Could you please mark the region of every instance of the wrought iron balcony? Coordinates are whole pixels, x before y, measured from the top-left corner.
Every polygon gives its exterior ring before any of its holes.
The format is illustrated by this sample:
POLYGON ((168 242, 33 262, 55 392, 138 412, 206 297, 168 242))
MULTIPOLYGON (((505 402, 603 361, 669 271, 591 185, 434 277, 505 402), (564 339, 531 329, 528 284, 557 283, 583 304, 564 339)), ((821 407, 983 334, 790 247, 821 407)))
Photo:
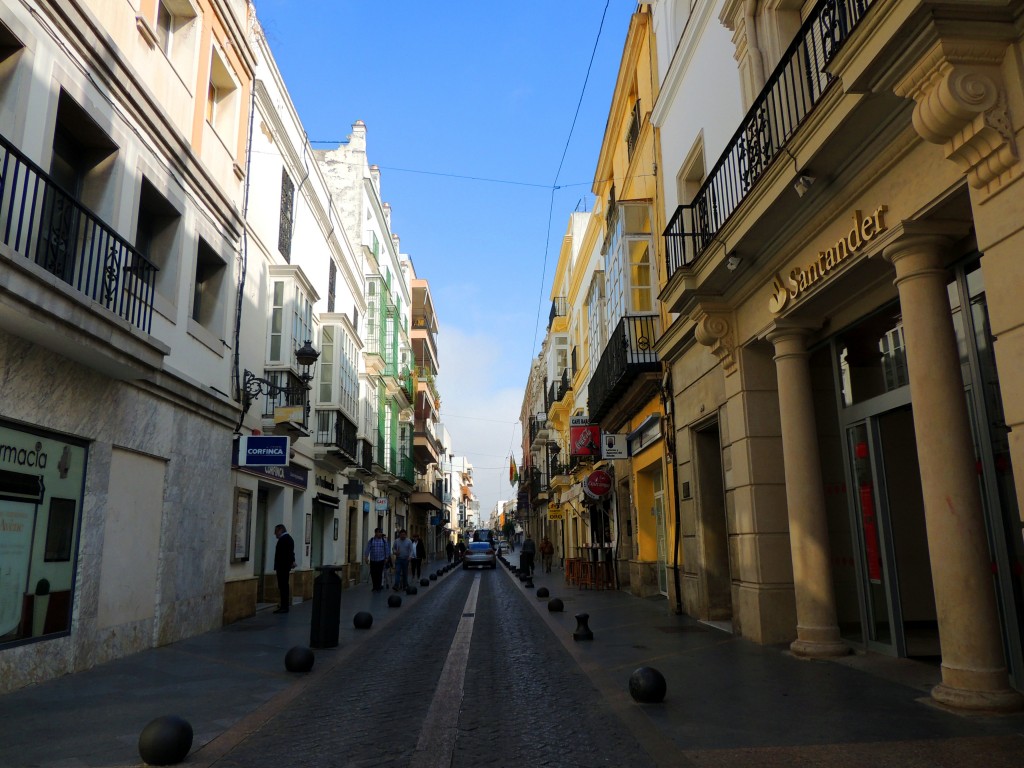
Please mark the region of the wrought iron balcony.
POLYGON ((316 444, 335 446, 340 454, 351 463, 355 463, 357 456, 357 426, 340 409, 316 409, 316 444))
POLYGON ((549 410, 552 405, 561 402, 565 397, 567 393, 572 391, 571 383, 569 378, 568 369, 563 369, 560 378, 549 383, 546 395, 546 406, 549 410))
POLYGON ((357 467, 358 471, 364 474, 373 474, 373 469, 374 447, 371 441, 364 439, 358 439, 356 449, 357 467))
POLYGON ((546 415, 535 415, 529 417, 528 425, 530 445, 534 445, 537 441, 539 436, 546 432, 547 428, 547 419, 546 415))
POLYGON ((592 420, 598 421, 610 411, 624 391, 641 374, 660 371, 660 359, 653 348, 659 336, 659 319, 655 316, 626 316, 621 319, 609 340, 591 378, 588 391, 588 411, 592 420))
POLYGON ((640 100, 638 99, 634 104, 631 114, 631 119, 628 127, 626 136, 627 150, 627 155, 630 161, 632 159, 640 133, 642 115, 641 117, 640 100))
POLYGON ((705 251, 721 228, 740 205, 833 83, 834 77, 825 69, 867 12, 875 0, 821 0, 804 23, 718 161, 690 203, 678 206, 663 234, 666 247, 667 274, 670 279, 679 268, 691 266, 705 251))
POLYGON ((15 254, 28 259, 135 327, 150 333, 157 267, 111 228, 54 183, 50 176, 0 135, 0 241, 15 254))
POLYGON ((556 317, 565 317, 568 313, 568 301, 566 297, 555 297, 552 301, 552 303, 549 315, 548 330, 550 328, 553 322, 556 317))

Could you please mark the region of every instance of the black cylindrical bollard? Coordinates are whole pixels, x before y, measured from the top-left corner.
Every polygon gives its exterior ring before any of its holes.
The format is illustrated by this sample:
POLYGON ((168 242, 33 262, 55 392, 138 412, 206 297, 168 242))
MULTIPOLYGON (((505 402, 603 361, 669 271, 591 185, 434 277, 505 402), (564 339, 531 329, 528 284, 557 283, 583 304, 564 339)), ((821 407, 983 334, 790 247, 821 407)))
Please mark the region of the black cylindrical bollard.
POLYGON ((588 625, 589 618, 589 614, 585 613, 580 613, 575 615, 577 623, 577 627, 573 634, 573 639, 577 641, 584 640, 592 640, 594 636, 588 625))
POLYGON ((321 573, 314 579, 314 585, 310 637, 310 648, 333 648, 338 646, 339 640, 342 583, 336 572, 343 568, 339 566, 320 566, 315 569, 321 573))

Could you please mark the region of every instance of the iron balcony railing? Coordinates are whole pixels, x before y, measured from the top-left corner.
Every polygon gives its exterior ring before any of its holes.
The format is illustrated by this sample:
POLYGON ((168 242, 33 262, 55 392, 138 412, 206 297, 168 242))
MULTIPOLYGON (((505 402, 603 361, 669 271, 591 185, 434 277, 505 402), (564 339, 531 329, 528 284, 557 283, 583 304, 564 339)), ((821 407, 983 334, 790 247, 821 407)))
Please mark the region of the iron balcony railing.
POLYGON ((546 399, 548 409, 554 404, 562 401, 566 394, 572 390, 571 384, 569 378, 568 369, 563 369, 560 378, 549 383, 546 399))
POLYGON ((804 23, 718 161, 690 203, 678 207, 663 233, 666 247, 667 274, 670 279, 679 268, 691 266, 704 252, 720 229, 736 210, 832 84, 834 77, 825 70, 875 0, 821 0, 804 23))
POLYGON ((640 100, 638 99, 634 104, 631 114, 631 119, 626 133, 627 153, 628 160, 631 161, 639 138, 641 126, 641 117, 640 100))
POLYGON ((289 408, 302 407, 302 418, 301 423, 304 428, 308 426, 308 404, 310 391, 301 378, 291 371, 287 370, 270 370, 264 372, 263 379, 273 386, 264 399, 263 418, 274 418, 276 408, 289 408))
POLYGON ((555 297, 552 301, 552 303, 549 315, 548 330, 550 328, 555 318, 567 316, 568 312, 568 301, 566 297, 555 297))
POLYGON ((621 395, 640 374, 660 371, 659 357, 653 348, 659 336, 659 320, 657 316, 626 316, 621 319, 611 336, 593 373, 588 390, 588 411, 592 420, 599 421, 612 407, 621 395))
POLYGON ((543 430, 547 430, 547 417, 534 415, 529 417, 528 424, 530 442, 531 446, 536 440, 539 433, 543 430))
POLYGON ((357 426, 340 409, 316 409, 316 444, 336 446, 342 454, 354 462, 357 456, 357 426))
POLYGON ((4 246, 33 262, 142 331, 150 333, 157 267, 119 235, 55 183, 46 172, 27 158, 4 137, 0 136, 0 237, 4 246))
POLYGON ((398 477, 405 481, 410 485, 414 485, 415 467, 413 457, 408 453, 403 453, 400 457, 398 469, 398 477))
POLYGON ((372 442, 365 439, 358 439, 356 450, 357 467, 359 471, 365 474, 373 474, 373 469, 374 447, 372 442))

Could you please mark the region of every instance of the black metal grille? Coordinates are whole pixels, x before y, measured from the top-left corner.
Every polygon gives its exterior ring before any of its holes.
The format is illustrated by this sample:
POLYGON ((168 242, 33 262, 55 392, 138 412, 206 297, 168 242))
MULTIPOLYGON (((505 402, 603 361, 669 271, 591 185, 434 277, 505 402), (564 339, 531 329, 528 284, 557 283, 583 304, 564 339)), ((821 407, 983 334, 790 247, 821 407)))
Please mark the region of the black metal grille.
POLYGON ((660 359, 653 348, 659 336, 658 320, 657 316, 626 316, 621 319, 609 340, 595 369, 588 388, 588 410, 592 420, 599 421, 612 407, 617 399, 635 378, 643 373, 660 370, 660 359))
POLYGON ((821 0, 804 23, 724 152, 691 202, 678 206, 664 233, 668 277, 672 276, 679 268, 691 266, 703 253, 719 230, 739 206, 832 84, 833 78, 826 68, 875 0, 821 0))
POLYGON ((551 325, 556 317, 563 317, 567 315, 568 311, 567 297, 555 297, 552 301, 549 317, 548 328, 550 329, 551 325))
POLYGON ((48 175, 0 135, 0 224, 3 244, 49 272, 139 329, 150 333, 157 267, 106 224, 55 184, 48 175))

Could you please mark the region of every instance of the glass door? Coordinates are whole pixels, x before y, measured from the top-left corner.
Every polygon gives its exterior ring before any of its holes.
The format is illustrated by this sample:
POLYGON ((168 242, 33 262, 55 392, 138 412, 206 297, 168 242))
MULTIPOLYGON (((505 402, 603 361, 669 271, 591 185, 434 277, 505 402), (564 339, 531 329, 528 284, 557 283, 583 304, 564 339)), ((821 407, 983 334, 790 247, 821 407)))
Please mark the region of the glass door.
POLYGON ((863 611, 866 615, 865 627, 867 644, 873 649, 896 655, 902 655, 903 637, 897 618, 899 594, 892 586, 892 568, 887 567, 886 560, 892 548, 885 533, 890 529, 881 522, 887 515, 884 490, 884 475, 879 472, 879 450, 875 420, 869 419, 847 428, 848 452, 850 459, 851 495, 857 527, 859 571, 862 575, 863 611))
POLYGON ((657 566, 658 587, 660 593, 668 596, 667 537, 665 514, 664 490, 661 471, 653 473, 653 513, 655 517, 656 529, 657 566))

